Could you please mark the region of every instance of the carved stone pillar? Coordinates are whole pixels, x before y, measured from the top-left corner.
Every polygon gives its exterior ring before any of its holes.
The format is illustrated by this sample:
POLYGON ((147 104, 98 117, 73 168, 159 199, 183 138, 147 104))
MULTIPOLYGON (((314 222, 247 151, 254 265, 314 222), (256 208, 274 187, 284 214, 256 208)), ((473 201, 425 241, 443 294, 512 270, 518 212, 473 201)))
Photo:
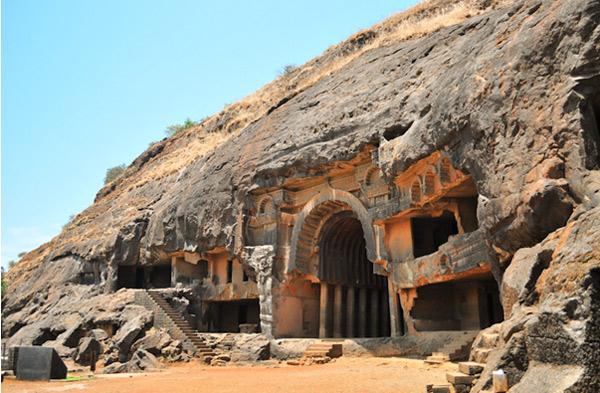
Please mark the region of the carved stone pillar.
POLYGON ((333 337, 337 338, 342 337, 342 324, 343 310, 342 303, 343 287, 338 284, 335 287, 334 292, 333 321, 333 337))
POLYGON ((358 317, 359 321, 359 328, 358 337, 366 337, 367 333, 367 288, 359 288, 359 313, 358 317))
POLYGON ((329 295, 328 288, 328 284, 324 282, 320 282, 320 309, 319 332, 319 338, 327 338, 327 323, 329 312, 329 304, 328 299, 329 295))
POLYGON ((398 313, 398 296, 392 283, 391 280, 388 280, 388 296, 389 304, 390 326, 390 333, 391 337, 400 337, 401 333, 400 321, 401 319, 398 313))
POLYGON ((371 289, 371 304, 370 315, 371 313, 370 322, 370 337, 378 337, 379 335, 379 290, 375 289, 371 289))
POLYGON ((347 310, 346 315, 346 337, 355 337, 354 324, 355 314, 354 310, 355 306, 355 296, 354 287, 348 287, 346 297, 346 306, 347 310))

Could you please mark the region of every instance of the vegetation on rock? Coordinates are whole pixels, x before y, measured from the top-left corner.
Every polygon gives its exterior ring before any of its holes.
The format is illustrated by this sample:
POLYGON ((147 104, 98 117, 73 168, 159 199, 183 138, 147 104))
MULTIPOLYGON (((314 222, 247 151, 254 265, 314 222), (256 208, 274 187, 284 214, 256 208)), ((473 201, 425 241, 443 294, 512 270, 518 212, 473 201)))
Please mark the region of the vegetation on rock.
POLYGON ((115 180, 123 174, 126 169, 126 164, 122 164, 117 166, 107 169, 106 174, 104 180, 104 184, 107 184, 115 180))

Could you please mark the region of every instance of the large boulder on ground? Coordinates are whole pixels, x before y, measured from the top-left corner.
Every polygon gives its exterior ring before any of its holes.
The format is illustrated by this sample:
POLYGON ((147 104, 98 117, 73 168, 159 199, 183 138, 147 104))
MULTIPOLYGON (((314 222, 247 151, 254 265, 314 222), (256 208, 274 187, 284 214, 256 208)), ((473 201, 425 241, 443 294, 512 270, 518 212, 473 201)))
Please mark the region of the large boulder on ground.
POLYGON ((100 355, 103 351, 102 345, 99 341, 92 337, 85 337, 80 340, 80 342, 76 352, 75 361, 80 364, 85 366, 89 365, 93 362, 97 361, 100 355))
POLYGON ((151 353, 156 356, 161 356, 161 350, 169 345, 173 340, 169 334, 165 331, 161 329, 161 330, 152 329, 142 338, 136 341, 131 347, 131 352, 135 352, 139 349, 145 350, 151 353))
POLYGON ((58 340, 50 340, 52 341, 47 341, 42 345, 45 347, 51 347, 55 349, 58 354, 61 358, 67 358, 72 357, 76 350, 75 348, 70 348, 66 346, 61 344, 58 340))
POLYGON ((89 336, 94 338, 100 342, 104 342, 108 340, 110 338, 109 337, 105 330, 101 329, 93 329, 89 332, 89 336))
POLYGON ((240 361, 256 361, 268 359, 270 356, 270 342, 267 337, 261 334, 236 334, 236 335, 227 336, 233 338, 234 342, 230 352, 231 361, 235 362, 240 361))
POLYGON ((124 373, 128 371, 128 363, 114 362, 107 366, 103 369, 103 373, 106 374, 124 373))
POLYGON ((124 360, 126 359, 129 352, 131 346, 135 341, 139 337, 145 328, 147 323, 147 320, 141 316, 139 316, 132 319, 127 322, 118 330, 113 338, 114 343, 119 349, 121 359, 124 360))
POLYGON ((149 352, 142 349, 138 349, 133 355, 131 359, 128 363, 128 367, 127 368, 129 372, 137 372, 153 370, 161 368, 161 364, 157 358, 149 352))
POLYGON ((78 346, 81 338, 84 336, 85 332, 81 322, 75 324, 70 327, 65 331, 58 336, 56 340, 60 344, 70 348, 74 348, 78 346))

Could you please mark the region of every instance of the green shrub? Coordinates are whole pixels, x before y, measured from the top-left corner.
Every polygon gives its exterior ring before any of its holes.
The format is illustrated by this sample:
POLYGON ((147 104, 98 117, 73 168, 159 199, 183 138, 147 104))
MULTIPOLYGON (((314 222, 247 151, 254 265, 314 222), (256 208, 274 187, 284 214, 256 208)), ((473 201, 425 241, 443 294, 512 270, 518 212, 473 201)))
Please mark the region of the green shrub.
POLYGON ((198 125, 199 123, 194 121, 189 118, 187 118, 183 124, 177 124, 166 127, 168 128, 164 131, 169 137, 173 136, 191 127, 198 125))
POLYGON ((104 184, 107 184, 113 181, 122 175, 126 169, 126 164, 122 164, 117 166, 107 169, 104 181, 104 184))
POLYGON ((295 71, 297 67, 295 65, 291 64, 288 64, 283 67, 282 68, 279 74, 280 77, 286 78, 290 76, 295 71))

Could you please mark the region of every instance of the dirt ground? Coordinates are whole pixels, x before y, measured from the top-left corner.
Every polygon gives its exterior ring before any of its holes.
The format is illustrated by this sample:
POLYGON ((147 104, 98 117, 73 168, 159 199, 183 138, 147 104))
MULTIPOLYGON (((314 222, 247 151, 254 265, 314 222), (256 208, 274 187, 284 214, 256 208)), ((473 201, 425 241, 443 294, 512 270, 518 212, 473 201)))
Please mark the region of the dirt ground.
POLYGON ((425 365, 422 360, 399 358, 355 358, 343 357, 325 365, 293 366, 273 361, 263 362, 258 364, 230 365, 223 367, 209 367, 197 362, 171 366, 158 372, 139 374, 98 375, 78 381, 68 382, 34 382, 18 381, 11 377, 6 378, 2 384, 2 391, 6 393, 80 392, 107 393, 176 393, 199 392, 263 393, 330 392, 357 393, 372 392, 423 393, 427 383, 445 383, 445 372, 451 370, 456 370, 456 365, 448 364, 437 366, 425 365))

